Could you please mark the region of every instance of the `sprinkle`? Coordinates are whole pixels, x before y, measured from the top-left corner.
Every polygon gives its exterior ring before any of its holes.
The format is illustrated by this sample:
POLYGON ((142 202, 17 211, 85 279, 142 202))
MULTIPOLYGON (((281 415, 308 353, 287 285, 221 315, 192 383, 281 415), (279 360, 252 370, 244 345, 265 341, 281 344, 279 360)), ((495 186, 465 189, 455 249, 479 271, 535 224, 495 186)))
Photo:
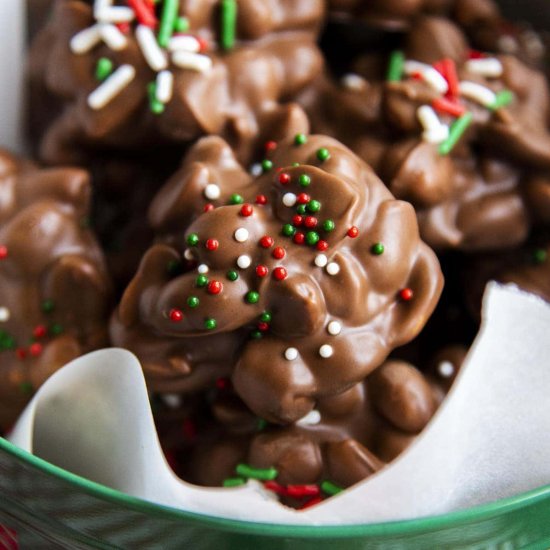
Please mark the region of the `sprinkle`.
POLYGON ((242 243, 247 241, 249 238, 249 232, 246 228, 242 228, 242 227, 237 229, 234 233, 234 239, 238 242, 242 243))
POLYGON ((296 229, 290 224, 284 224, 282 228, 282 232, 284 236, 291 237, 295 235, 296 231, 296 229))
POLYGON ((437 144, 443 142, 449 136, 449 127, 441 122, 432 107, 426 105, 422 105, 416 110, 417 117, 423 128, 423 132, 422 136, 423 140, 429 143, 435 143, 437 144))
POLYGON ((286 494, 286 490, 284 486, 274 481, 267 481, 264 483, 264 487, 268 490, 280 495, 284 495, 286 494))
POLYGON ((328 232, 333 231, 335 227, 335 223, 332 220, 328 219, 323 222, 323 229, 328 232))
POLYGON ((454 60, 449 58, 446 58, 441 61, 444 76, 447 82, 448 86, 447 96, 454 99, 458 96, 459 92, 459 82, 456 67, 454 60))
POLYGON ((356 226, 351 226, 348 230, 347 232, 347 236, 351 238, 356 238, 359 234, 359 230, 356 226))
POLYGON ((410 301, 413 297, 413 293, 412 289, 408 288, 401 289, 399 293, 399 297, 404 301, 410 301))
POLYGON ((405 59, 403 51, 397 50, 392 52, 389 62, 386 78, 387 81, 394 82, 400 81, 402 77, 404 66, 405 59))
POLYGON ((322 251, 320 252, 327 250, 329 245, 327 244, 329 243, 325 240, 319 240, 319 241, 316 246, 317 250, 322 251))
POLYGON ((135 12, 131 8, 120 6, 102 6, 98 9, 94 8, 94 16, 100 23, 119 23, 130 22, 135 19, 135 12))
POLYGON ((251 260, 250 256, 246 255, 242 255, 237 258, 237 266, 242 269, 247 269, 251 264, 251 260))
POLYGON ((304 233, 300 232, 296 232, 293 237, 294 244, 295 243, 300 245, 303 244, 305 241, 305 237, 304 233))
POLYGON ((177 323, 181 322, 183 319, 183 312, 179 309, 174 308, 170 310, 169 314, 169 318, 172 322, 177 323))
POLYGON ((220 38, 220 44, 224 50, 229 50, 233 48, 235 44, 235 40, 237 21, 237 5, 236 0, 222 0, 220 8, 221 27, 220 38))
POLYGON ((514 95, 512 91, 508 90, 502 90, 496 94, 496 98, 494 102, 490 106, 489 104, 489 109, 493 110, 493 111, 506 106, 510 104, 514 99, 514 95))
POLYGON ((328 264, 328 259, 326 255, 324 254, 318 254, 315 258, 314 262, 316 266, 320 267, 324 267, 328 264))
POLYGON ((58 323, 53 323, 49 329, 50 334, 54 335, 55 336, 60 335, 64 330, 62 325, 58 323))
POLYGON ((491 106, 496 100, 496 96, 494 92, 488 88, 475 82, 467 81, 460 81, 459 88, 461 95, 478 103, 486 107, 491 106))
POLYGON ((158 35, 158 42, 161 47, 166 48, 172 35, 178 15, 179 0, 165 0, 163 7, 160 24, 158 35))
POLYGON ((204 190, 204 195, 207 199, 212 200, 217 200, 221 195, 221 190, 219 186, 216 184, 212 183, 207 185, 206 186, 204 190))
POLYGON ((308 209, 307 210, 314 213, 317 212, 321 209, 321 204, 319 201, 315 200, 310 200, 306 207, 308 209))
POLYGON ((294 206, 296 203, 297 198, 295 194, 293 193, 285 193, 287 194, 283 195, 282 201, 285 206, 290 207, 294 206))
POLYGON ((195 283, 197 287, 201 288, 206 286, 208 283, 208 279, 204 274, 201 274, 195 279, 195 283))
POLYGON ((166 393, 161 395, 161 398, 164 403, 171 409, 177 409, 181 406, 182 402, 182 398, 181 395, 172 393, 166 393))
POLYGON ((233 282, 237 280, 239 276, 238 275, 237 271, 233 270, 229 270, 226 274, 227 279, 233 282))
POLYGON ((270 312, 266 311, 265 311, 261 314, 260 318, 262 322, 266 322, 267 323, 271 322, 272 318, 272 314, 270 312))
POLYGON ((285 268, 283 267, 276 267, 273 271, 273 276, 276 280, 281 281, 287 278, 287 272, 285 268))
POLYGON ((297 425, 301 425, 305 426, 318 424, 321 420, 321 415, 319 411, 314 409, 312 410, 303 417, 296 422, 297 425))
POLYGON ((267 197, 264 195, 257 195, 255 200, 256 204, 263 205, 267 204, 267 197))
POLYGON ((288 185, 291 181, 291 177, 288 173, 284 172, 281 172, 278 177, 278 180, 280 184, 284 185, 288 185))
POLYGON ((200 303, 200 301, 198 297, 194 296, 190 296, 187 300, 187 305, 191 308, 197 308, 200 303))
POLYGON ((210 251, 214 251, 218 249, 219 245, 219 241, 216 239, 211 238, 213 239, 208 239, 205 243, 205 248, 210 251))
POLYGON ((327 332, 332 335, 335 336, 340 334, 342 329, 342 325, 337 321, 331 321, 327 326, 327 332))
POLYGON ((332 346, 327 344, 323 344, 319 349, 319 355, 323 358, 329 358, 333 355, 334 351, 332 346))
POLYGON ((223 284, 218 281, 214 280, 209 282, 207 288, 207 292, 212 295, 216 295, 221 293, 223 290, 223 284))
POLYGON ((254 468, 248 465, 244 464, 238 464, 235 470, 238 475, 248 478, 264 481, 272 481, 277 477, 278 473, 277 469, 273 467, 261 469, 259 468, 254 468))
POLYGON ((3 245, 0 245, 0 260, 5 260, 8 256, 8 250, 7 246, 3 245))
POLYGON ((97 62, 95 75, 97 80, 104 81, 107 77, 111 75, 113 70, 113 62, 109 59, 105 57, 101 57, 97 62))
POLYGON ((292 498, 300 499, 305 497, 314 496, 319 496, 320 492, 320 488, 316 485, 311 484, 307 485, 287 485, 286 490, 286 495, 292 498))
POLYGON ((243 197, 240 194, 234 193, 230 195, 229 202, 231 205, 235 205, 242 204, 244 201, 243 197))
POLYGON ((291 361, 295 360, 298 356, 298 351, 295 347, 290 347, 285 350, 284 355, 285 359, 289 361, 291 361))
POLYGON ((157 86, 156 82, 150 82, 147 86, 147 90, 149 99, 150 109, 153 114, 159 115, 163 113, 165 109, 164 104, 157 100, 157 86))
POLYGON ((340 266, 335 262, 331 262, 326 266, 326 270, 329 275, 333 276, 338 274, 340 270, 340 266))
POLYGON ((208 330, 213 330, 217 327, 217 323, 215 319, 211 318, 207 318, 204 323, 205 328, 208 330))
POLYGON ((185 32, 189 30, 189 21, 187 17, 181 16, 183 17, 178 17, 174 26, 174 31, 177 32, 185 32))
POLYGON ((323 162, 329 159, 330 159, 330 153, 328 149, 324 148, 321 148, 317 150, 316 155, 319 161, 323 162))
POLYGON ((317 226, 318 222, 317 218, 316 218, 312 216, 306 216, 304 220, 303 219, 303 224, 308 228, 314 228, 317 226))
POLYGON ((264 144, 264 148, 266 152, 270 152, 275 150, 277 147, 277 142, 273 140, 269 140, 264 144))
POLYGON ((296 134, 294 138, 294 144, 297 146, 303 145, 307 143, 307 137, 305 134, 301 133, 297 134, 296 134))
POLYGON ((445 141, 440 144, 438 150, 441 155, 449 154, 457 143, 472 121, 473 117, 472 113, 467 112, 456 120, 450 127, 449 136, 445 141))
POLYGON ((261 331, 259 330, 254 330, 250 335, 251 338, 254 339, 261 339, 263 336, 261 331))
POLYGON ((20 391, 24 394, 28 395, 33 393, 34 389, 31 383, 27 381, 26 382, 22 382, 19 387, 20 391))
POLYGON ((359 75, 354 73, 348 73, 341 78, 340 82, 342 86, 348 90, 355 91, 363 91, 367 88, 367 83, 365 79, 359 75))
POLYGON ((123 33, 114 25, 110 24, 100 24, 100 31, 101 37, 110 49, 117 51, 123 50, 127 45, 127 40, 123 33))
POLYGON ((261 175, 262 173, 262 167, 260 163, 256 163, 252 164, 249 170, 250 174, 254 177, 257 177, 261 175))
POLYGON ((325 493, 331 496, 333 496, 339 493, 343 490, 342 488, 329 481, 323 481, 321 484, 321 490, 325 493))
POLYGON ((173 53, 172 60, 174 64, 183 69, 188 69, 203 73, 209 71, 212 66, 212 59, 208 56, 180 50, 173 53))
POLYGON ((292 224, 297 227, 301 226, 302 225, 304 220, 303 216, 299 215, 294 215, 292 218, 292 224))
POLYGON ((42 344, 36 342, 32 344, 31 344, 29 348, 29 352, 31 356, 36 357, 42 354, 43 348, 42 344))
POLYGON ((272 256, 276 259, 282 259, 285 257, 286 253, 284 248, 279 246, 273 249, 272 256))
POLYGON ((543 249, 537 249, 533 252, 532 257, 532 259, 535 264, 541 264, 545 262, 547 258, 547 252, 543 249))
POLYGON ((244 479, 240 477, 234 477, 232 478, 228 478, 223 481, 223 487, 228 488, 230 488, 244 485, 246 483, 245 479, 244 479))
POLYGON ((55 308, 55 304, 54 304, 53 300, 46 300, 42 302, 41 306, 42 312, 48 314, 53 312, 55 308))
POLYGON ((261 162, 262 170, 264 173, 269 171, 273 168, 273 164, 271 160, 267 159, 265 159, 261 162))
POLYGON ((198 53, 200 50, 200 44, 198 40, 194 36, 188 35, 184 35, 182 36, 175 36, 171 38, 168 44, 168 50, 172 52, 179 51, 185 51, 193 53, 198 53))
POLYGON ((169 103, 172 98, 173 94, 173 88, 174 80, 173 73, 168 70, 163 70, 157 75, 156 82, 156 99, 160 102, 164 104, 169 103))
POLYGON ((93 48, 101 41, 102 37, 100 30, 102 26, 96 24, 81 31, 72 37, 70 41, 70 48, 73 53, 79 55, 88 53, 93 48))
POLYGON ((308 245, 312 246, 316 245, 319 240, 319 236, 317 232, 313 231, 310 231, 306 233, 305 239, 308 245))
POLYGON ((439 375, 444 378, 449 378, 454 374, 455 370, 454 364, 449 361, 441 361, 437 366, 437 370, 439 375))
POLYGON ((299 177, 299 182, 300 186, 305 187, 309 186, 311 182, 311 179, 309 175, 305 174, 301 174, 299 177))
POLYGON ((33 337, 36 338, 42 338, 47 334, 47 330, 45 326, 43 325, 37 325, 33 330, 33 337))
POLYGON ((250 304, 256 304, 259 300, 259 293, 255 291, 250 291, 246 293, 245 297, 245 301, 250 304))
POLYGON ((151 5, 146 3, 144 0, 127 0, 128 5, 135 11, 136 17, 140 24, 150 26, 148 27, 156 28, 158 22, 151 5))
POLYGON ((259 242, 260 246, 267 249, 268 248, 270 248, 274 243, 274 241, 272 237, 266 235, 261 238, 259 242))
POLYGON ((268 273, 268 268, 264 265, 258 265, 255 270, 258 277, 265 277, 268 273))
POLYGON ((304 510, 318 504, 323 501, 323 500, 321 496, 315 496, 308 500, 299 507, 298 510, 304 510))
POLYGON ((465 69, 470 72, 479 75, 490 78, 496 78, 501 76, 503 72, 503 66, 499 59, 492 57, 485 57, 487 58, 471 59, 465 62, 465 69))
POLYGON ((300 204, 304 205, 310 201, 310 197, 308 194, 304 193, 300 193, 297 197, 297 202, 300 204))
POLYGON ((6 307, 0 307, 0 322, 7 322, 10 318, 11 314, 10 310, 6 307))
POLYGON ((190 246, 196 246, 199 242, 199 238, 197 233, 192 233, 190 234, 189 234, 186 240, 187 244, 190 246))
POLYGON ((379 255, 383 254, 385 249, 384 245, 380 242, 376 243, 371 246, 371 253, 374 255, 379 255))
POLYGON ((465 113, 466 110, 464 106, 460 104, 455 101, 452 101, 446 98, 441 97, 439 98, 435 98, 432 102, 432 106, 435 110, 444 114, 448 114, 454 117, 458 117, 465 113))
POLYGON ((197 267, 197 271, 201 274, 205 274, 209 272, 209 267, 205 264, 201 264, 197 267))
POLYGON ((249 204, 243 204, 240 210, 240 215, 244 217, 248 217, 252 215, 253 213, 253 207, 249 204))
POLYGON ((269 324, 264 322, 260 322, 259 324, 258 322, 258 329, 265 332, 265 331, 269 330, 269 324))
POLYGON ((121 66, 113 73, 97 88, 88 96, 88 104, 92 109, 97 110, 101 109, 109 103, 134 79, 136 72, 133 66, 127 64, 121 66))
POLYGON ((441 94, 446 94, 449 88, 447 81, 436 69, 429 65, 411 60, 404 61, 404 74, 411 75, 417 72, 428 85, 441 94))

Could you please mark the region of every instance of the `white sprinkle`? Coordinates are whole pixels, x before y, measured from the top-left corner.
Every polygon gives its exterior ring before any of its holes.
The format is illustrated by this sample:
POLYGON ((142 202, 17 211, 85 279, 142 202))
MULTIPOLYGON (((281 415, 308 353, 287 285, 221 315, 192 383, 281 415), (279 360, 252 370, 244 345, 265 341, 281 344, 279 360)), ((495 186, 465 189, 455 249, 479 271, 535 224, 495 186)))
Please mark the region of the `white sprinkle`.
POLYGON ((263 172, 263 169, 261 164, 259 163, 255 163, 250 166, 249 172, 252 176, 256 177, 260 176, 263 172))
POLYGON ((197 267, 197 271, 201 274, 205 274, 209 272, 209 267, 205 264, 201 264, 197 267))
POLYGON ((287 194, 283 195, 282 201, 285 206, 290 207, 294 206, 296 203, 297 198, 295 194, 293 193, 285 193, 287 194))
POLYGON ((72 37, 70 41, 70 49, 75 54, 84 54, 88 52, 102 40, 102 36, 100 31, 101 27, 98 23, 81 31, 72 37))
POLYGON ((168 70, 164 70, 158 73, 156 81, 156 99, 160 102, 164 104, 168 103, 172 99, 174 78, 172 72, 168 70))
POLYGON ((503 66, 499 59, 495 58, 481 58, 477 59, 471 59, 465 62, 465 66, 466 70, 472 73, 491 78, 501 77, 503 70, 503 66))
POLYGON ((166 394, 161 394, 161 398, 167 406, 171 409, 176 409, 180 407, 182 402, 182 397, 178 394, 172 394, 168 393, 166 394))
POLYGON ((200 50, 200 43, 194 36, 188 35, 182 35, 178 36, 174 36, 170 39, 168 44, 168 48, 171 52, 180 51, 185 51, 194 53, 198 53, 200 50))
POLYGON ((365 79, 359 75, 354 73, 348 73, 341 78, 341 85, 345 88, 349 90, 356 91, 364 91, 367 87, 367 83, 365 79))
POLYGON ((185 259, 189 260, 193 260, 194 259, 194 255, 192 250, 190 249, 185 249, 184 254, 183 254, 185 259))
POLYGON ((329 275, 333 276, 338 274, 340 270, 340 266, 335 262, 331 262, 326 266, 326 270, 329 275))
POLYGON ((328 333, 335 336, 340 334, 342 328, 341 324, 337 321, 332 321, 328 324, 327 329, 328 333))
POLYGON ((443 377, 444 378, 449 378, 454 374, 455 370, 454 365, 449 361, 442 361, 438 364, 437 368, 439 375, 443 377))
POLYGON ((129 22, 133 21, 135 17, 135 13, 131 8, 122 6, 117 6, 115 7, 104 7, 96 12, 95 17, 99 22, 106 23, 120 23, 129 22))
POLYGON ((295 347, 290 347, 285 350, 284 355, 286 359, 290 361, 295 360, 298 356, 298 351, 295 347))
POLYGON ((493 91, 486 87, 477 83, 469 81, 461 81, 459 84, 459 90, 460 94, 486 107, 491 105, 496 101, 496 96, 493 91))
POLYGON ((417 108, 417 116, 424 130, 422 136, 424 141, 431 143, 440 143, 448 137, 449 131, 449 127, 441 122, 439 118, 433 109, 433 108, 427 105, 423 105, 417 108))
POLYGON ((107 45, 110 49, 117 51, 124 49, 127 45, 127 40, 123 33, 113 24, 108 24, 100 23, 100 30, 101 36, 103 40, 107 45))
POLYGON ((319 348, 319 355, 323 358, 328 358, 332 356, 334 352, 333 348, 331 345, 325 344, 319 348))
POLYGON ((512 54, 517 53, 519 47, 518 43, 516 39, 510 35, 504 35, 499 37, 497 41, 497 48, 505 53, 512 54))
POLYGON ((207 199, 211 200, 215 200, 219 198, 221 194, 221 192, 220 187, 216 184, 208 184, 205 188, 204 190, 204 194, 207 199))
POLYGON ((94 17, 97 19, 100 12, 111 7, 112 7, 113 1, 114 0, 94 0, 94 4, 93 11, 94 17))
POLYGON ((305 426, 318 424, 321 420, 321 415, 319 411, 314 409, 308 413, 303 417, 296 422, 297 425, 303 425, 305 426))
POLYGON ((9 320, 11 314, 9 309, 6 307, 0 307, 0 322, 5 322, 9 320))
POLYGON ((145 25, 138 25, 135 32, 136 38, 142 52, 149 66, 155 71, 161 71, 167 68, 168 62, 166 54, 160 47, 157 41, 156 37, 151 28, 145 25))
POLYGON ((328 259, 326 255, 324 254, 318 254, 315 258, 314 262, 316 266, 320 267, 324 267, 328 264, 328 259))
POLYGON ((234 237, 237 242, 241 242, 242 243, 247 241, 249 237, 249 233, 247 229, 241 227, 236 230, 234 234, 234 237))
POLYGON ((237 258, 237 266, 242 269, 247 269, 251 264, 251 260, 250 256, 246 255, 242 255, 237 258))
POLYGON ((121 66, 117 69, 97 88, 88 96, 88 104, 92 109, 97 110, 101 109, 104 107, 113 99, 134 79, 136 72, 133 66, 127 64, 121 66))
POLYGON ((427 64, 412 60, 407 60, 404 64, 404 71, 406 75, 410 75, 416 73, 420 74, 425 82, 438 92, 444 95, 448 90, 448 84, 444 77, 434 68, 427 64))
POLYGON ((173 53, 172 60, 174 64, 183 69, 188 69, 200 72, 205 72, 211 69, 212 65, 212 61, 211 58, 205 55, 184 51, 177 51, 173 53))

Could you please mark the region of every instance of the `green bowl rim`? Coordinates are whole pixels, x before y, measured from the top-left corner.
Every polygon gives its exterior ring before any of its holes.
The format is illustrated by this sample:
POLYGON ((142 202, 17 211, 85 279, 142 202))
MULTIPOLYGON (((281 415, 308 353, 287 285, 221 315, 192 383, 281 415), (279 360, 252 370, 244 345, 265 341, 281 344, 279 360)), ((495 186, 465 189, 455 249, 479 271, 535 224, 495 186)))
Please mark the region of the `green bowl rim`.
POLYGON ((308 526, 259 523, 228 519, 185 511, 147 501, 128 495, 65 470, 29 453, 0 437, 0 449, 48 475, 56 477, 92 496, 144 513, 155 516, 169 516, 173 519, 184 519, 189 522, 201 524, 227 531, 276 537, 313 538, 340 538, 374 536, 384 534, 410 534, 447 527, 474 519, 481 520, 515 510, 526 505, 532 505, 542 500, 550 499, 550 484, 518 495, 475 507, 441 515, 425 517, 417 519, 369 524, 358 524, 338 526, 308 526))

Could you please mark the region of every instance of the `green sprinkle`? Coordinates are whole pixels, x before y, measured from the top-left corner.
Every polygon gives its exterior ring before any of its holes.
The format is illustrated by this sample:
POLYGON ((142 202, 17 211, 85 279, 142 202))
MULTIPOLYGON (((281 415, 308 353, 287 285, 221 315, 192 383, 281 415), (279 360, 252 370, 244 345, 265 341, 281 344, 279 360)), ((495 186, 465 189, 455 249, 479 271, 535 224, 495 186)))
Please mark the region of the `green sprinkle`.
POLYGON ((287 224, 283 225, 282 230, 283 235, 289 237, 293 236, 296 232, 296 228, 291 224, 287 224))
POLYGON ((33 386, 31 382, 25 381, 25 382, 20 383, 19 388, 22 394, 28 395, 32 394, 34 390, 33 386))
POLYGON ((157 40, 160 46, 166 49, 175 27, 178 15, 179 0, 165 0, 163 7, 157 40))
POLYGON ((209 318, 205 320, 204 325, 207 330, 212 330, 216 328, 217 327, 217 323, 216 320, 212 318, 209 318))
POLYGON ((375 255, 380 255, 384 253, 384 245, 380 242, 373 244, 371 248, 371 253, 375 255))
POLYGON ((544 263, 547 259, 547 252, 543 249, 537 249, 533 252, 532 259, 535 264, 540 264, 544 263))
POLYGON ((328 149, 324 148, 321 148, 317 150, 316 155, 318 159, 322 162, 327 161, 330 157, 330 153, 328 149))
POLYGON ((329 481, 323 481, 321 484, 321 490, 325 493, 331 496, 333 496, 341 492, 343 489, 335 484, 329 481))
POLYGON ((264 159, 261 164, 262 168, 262 169, 264 173, 269 171, 272 169, 273 165, 272 161, 268 159, 264 159))
POLYGON ((328 219, 323 222, 323 229, 328 232, 333 231, 335 228, 335 224, 332 220, 328 219))
POLYGON ((174 32, 178 33, 182 33, 188 31, 189 29, 189 21, 187 17, 178 17, 175 22, 174 28, 174 32))
POLYGON ((405 59, 404 52, 397 50, 391 53, 386 78, 387 81, 394 82, 400 81, 402 77, 405 59))
POLYGON ((230 196, 230 204, 234 205, 241 204, 245 201, 244 200, 242 196, 238 194, 235 193, 230 196))
POLYGON ((15 348, 15 339, 5 331, 0 331, 0 349, 3 350, 10 350, 15 348))
POLYGON ((296 209, 297 213, 301 215, 305 214, 306 212, 306 205, 304 204, 300 204, 296 209))
POLYGON ((305 134, 301 133, 297 134, 296 133, 294 140, 294 144, 298 146, 303 145, 307 143, 307 137, 305 134))
POLYGON ((258 340, 262 338, 263 337, 262 332, 258 330, 253 330, 251 334, 251 338, 254 339, 258 340))
POLYGON ((319 240, 320 238, 317 232, 312 231, 308 232, 307 232, 305 237, 307 244, 312 246, 316 244, 319 240))
POLYGON ((321 208, 321 204, 319 201, 315 200, 311 200, 307 205, 307 210, 314 213, 319 211, 321 208))
POLYGON ((262 431, 266 428, 268 423, 267 422, 266 420, 262 418, 258 418, 257 421, 257 429, 258 431, 262 431))
POLYGON ((187 305, 191 308, 195 308, 199 305, 200 301, 198 297, 194 296, 190 296, 187 300, 187 305))
POLYGON ((246 302, 250 304, 256 304, 259 300, 259 293, 255 291, 250 291, 246 293, 245 298, 246 302))
POLYGON ((237 4, 235 0, 222 0, 220 8, 221 8, 221 32, 220 41, 221 45, 224 50, 229 50, 233 48, 235 44, 235 40, 237 21, 237 4))
POLYGON ((206 275, 202 274, 201 274, 199 275, 198 275, 195 281, 197 287, 202 288, 200 287, 205 287, 208 283, 208 279, 206 275))
POLYGON ((305 174, 301 174, 299 177, 299 183, 302 187, 306 187, 310 185, 311 181, 311 179, 309 175, 305 174))
POLYGON ((261 315, 260 320, 267 323, 271 322, 272 318, 272 314, 270 312, 266 311, 264 311, 261 315))
POLYGON ((176 260, 170 260, 167 265, 167 273, 171 276, 175 276, 181 274, 182 270, 182 264, 180 261, 176 260))
POLYGON ((439 154, 444 155, 449 154, 457 143, 472 121, 473 117, 472 113, 468 112, 461 116, 451 125, 448 138, 439 145, 439 154))
POLYGON ((42 312, 48 314, 53 312, 55 308, 55 306, 53 300, 47 300, 43 301, 41 306, 42 312))
POLYGON ((509 105, 514 99, 514 93, 510 90, 502 90, 496 94, 495 100, 488 108, 493 111, 497 110, 502 107, 509 105))
POLYGON ((244 477, 249 478, 265 481, 272 481, 277 477, 278 473, 277 469, 273 467, 261 469, 259 468, 254 468, 248 465, 240 463, 242 464, 238 464, 235 470, 237 474, 244 477))
POLYGON ((64 327, 59 323, 53 323, 49 328, 49 333, 54 336, 58 336, 64 332, 64 327))
POLYGON ((147 87, 148 92, 150 109, 154 114, 158 115, 164 112, 165 108, 164 104, 159 101, 156 97, 156 89, 157 87, 155 82, 150 82, 147 87))
POLYGON ((197 246, 199 242, 199 238, 197 233, 191 233, 187 238, 186 240, 188 245, 191 246, 197 246))
POLYGON ((113 71, 113 62, 109 59, 105 57, 101 57, 98 61, 96 67, 96 71, 95 75, 97 80, 103 81, 109 76, 110 76, 113 71))
POLYGON ((293 167, 299 167, 300 165, 300 163, 298 162, 294 162, 290 165, 293 167))
POLYGON ((231 281, 235 281, 237 280, 239 276, 237 271, 233 270, 229 270, 226 274, 227 279, 231 281))
POLYGON ((240 477, 236 477, 232 478, 228 478, 223 481, 223 487, 229 488, 230 487, 235 487, 244 485, 246 483, 245 479, 244 479, 240 477))

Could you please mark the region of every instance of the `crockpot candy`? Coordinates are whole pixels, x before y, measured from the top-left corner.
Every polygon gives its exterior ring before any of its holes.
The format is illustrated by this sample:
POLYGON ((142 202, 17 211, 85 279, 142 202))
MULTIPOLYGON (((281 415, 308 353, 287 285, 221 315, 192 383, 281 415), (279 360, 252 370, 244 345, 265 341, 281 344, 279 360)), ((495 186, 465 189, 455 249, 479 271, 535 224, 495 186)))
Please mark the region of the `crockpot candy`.
POLYGON ((6 428, 17 417, 32 394, 53 372, 77 356, 106 344, 111 289, 100 249, 87 225, 89 210, 90 189, 87 173, 77 169, 59 169, 39 170, 30 163, 19 159, 4 151, 0 151, 0 292, 0 427, 6 428))
POLYGON ((183 166, 190 167, 173 178, 154 200, 149 214, 160 241, 148 251, 124 295, 112 323, 112 342, 130 349, 139 355, 152 389, 160 391, 188 391, 233 371, 232 377, 237 393, 258 416, 275 423, 292 423, 312 410, 318 398, 336 395, 356 384, 378 366, 392 349, 410 340, 420 331, 435 306, 443 285, 437 257, 419 238, 414 209, 407 203, 395 200, 366 164, 340 143, 328 137, 299 134, 294 138, 271 144, 258 169, 262 172, 255 178, 239 166, 229 146, 218 137, 204 138, 190 151, 183 166), (171 273, 169 266, 180 264, 182 270, 171 273))
POLYGON ((240 158, 246 158, 261 129, 274 135, 273 125, 280 118, 292 116, 294 106, 285 103, 317 75, 323 61, 314 41, 324 12, 321 0, 270 0, 266 2, 225 0, 204 2, 168 0, 154 3, 138 0, 126 3, 74 0, 58 0, 50 23, 36 39, 30 55, 31 121, 33 135, 44 132, 41 147, 41 156, 50 163, 85 163, 88 155, 99 149, 132 150, 138 151, 187 144, 206 134, 221 134, 236 147, 240 158))

